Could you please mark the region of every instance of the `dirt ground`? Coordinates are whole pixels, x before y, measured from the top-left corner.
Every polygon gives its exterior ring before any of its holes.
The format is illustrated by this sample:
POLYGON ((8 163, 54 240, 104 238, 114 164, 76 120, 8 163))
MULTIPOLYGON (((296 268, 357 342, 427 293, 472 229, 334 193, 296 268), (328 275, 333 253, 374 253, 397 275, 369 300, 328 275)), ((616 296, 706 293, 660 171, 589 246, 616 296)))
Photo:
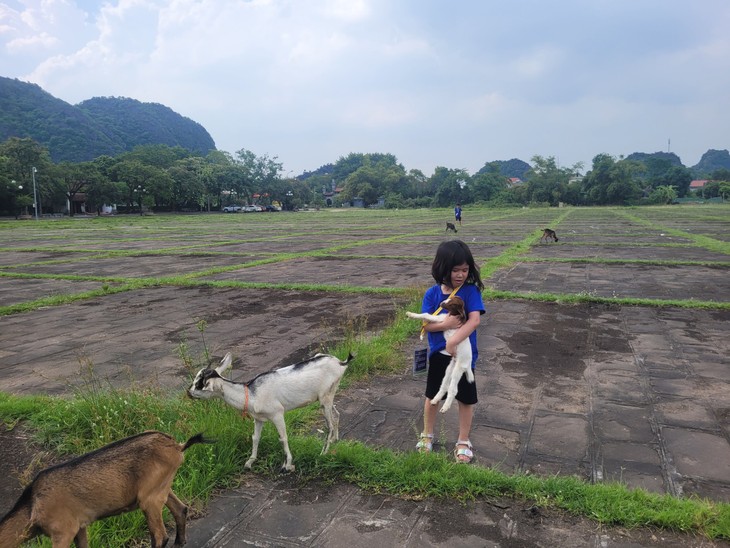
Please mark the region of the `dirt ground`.
MULTIPOLYGON (((391 321, 406 297, 390 290, 427 287, 433 251, 444 236, 442 213, 321 212, 291 214, 155 218, 151 227, 116 219, 102 230, 95 220, 81 220, 62 231, 9 222, 0 234, 0 307, 51 296, 79 294, 129 279, 189 276, 193 279, 263 284, 262 288, 163 285, 99 296, 0 317, 0 390, 16 394, 67 394, 81 381, 80 370, 91 363, 96 374, 114 384, 151 383, 182 393, 189 375, 176 353, 183 342, 194 357, 202 354, 203 344, 196 322, 206 321, 205 341, 214 357, 234 352, 234 380, 245 380, 271 368, 294 362, 338 339, 344 325, 363 324, 370 333, 391 321), (97 253, 111 250, 138 253, 113 257, 97 253), (297 288, 297 284, 318 284, 316 289, 297 288)), ((726 334, 729 309, 623 306, 616 304, 563 305, 517 298, 489 302, 479 333, 478 403, 472 435, 478 466, 494 466, 509 473, 570 474, 592 481, 614 480, 655 492, 730 500, 730 346, 726 334)), ((695 232, 720 240, 730 227, 728 216, 683 210, 646 210, 645 219, 655 225, 638 224, 611 210, 492 211, 471 216, 458 233, 482 265, 540 227, 553 226, 560 236, 559 244, 534 244, 527 255, 485 281, 490 288, 524 294, 544 293, 726 302, 730 300, 729 256, 692 243, 695 232), (669 229, 685 230, 687 237, 668 236, 669 229)), ((403 372, 395 378, 373 378, 338 394, 342 437, 404 451, 412 450, 421 425, 423 380, 409 374, 409 355, 419 343, 415 334, 403 350, 403 372)), ((597 528, 595 523, 506 501, 487 501, 471 510, 483 513, 504 546, 551 546, 554 539, 575 539, 563 546, 725 545, 658 531, 597 528)), ((0 515, 7 511, 34 469, 50 461, 21 428, 0 429, 0 515)), ((420 540, 455 539, 457 525, 425 510, 403 507, 398 511, 422 513, 431 527, 420 540)), ((456 413, 439 416, 436 450, 450 453, 455 439, 456 413)), ((305 494, 287 483, 266 491, 272 506, 305 494)), ((341 512, 321 531, 320 542, 337 530, 341 512)), ((327 545, 297 541, 281 536, 281 545, 327 545)), ((193 523, 190 530, 204 538, 204 528, 193 523)), ((360 532, 376 540, 377 527, 360 532)), ((322 488, 319 497, 339 496, 322 488)))

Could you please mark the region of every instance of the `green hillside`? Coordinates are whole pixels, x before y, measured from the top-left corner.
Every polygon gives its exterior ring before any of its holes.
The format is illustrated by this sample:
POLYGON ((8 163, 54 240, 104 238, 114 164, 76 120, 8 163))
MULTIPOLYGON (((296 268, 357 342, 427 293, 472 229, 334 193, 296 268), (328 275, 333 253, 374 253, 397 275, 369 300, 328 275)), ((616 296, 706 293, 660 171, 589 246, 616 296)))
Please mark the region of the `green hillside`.
POLYGON ((88 161, 102 155, 113 156, 133 149, 136 145, 163 144, 173 147, 180 146, 192 152, 204 154, 215 149, 215 143, 207 131, 199 124, 176 113, 164 105, 151 103, 143 103, 133 99, 110 97, 89 99, 75 106, 54 97, 36 85, 9 78, 0 77, 0 143, 11 137, 31 138, 47 148, 54 162, 68 161, 73 162, 88 161))

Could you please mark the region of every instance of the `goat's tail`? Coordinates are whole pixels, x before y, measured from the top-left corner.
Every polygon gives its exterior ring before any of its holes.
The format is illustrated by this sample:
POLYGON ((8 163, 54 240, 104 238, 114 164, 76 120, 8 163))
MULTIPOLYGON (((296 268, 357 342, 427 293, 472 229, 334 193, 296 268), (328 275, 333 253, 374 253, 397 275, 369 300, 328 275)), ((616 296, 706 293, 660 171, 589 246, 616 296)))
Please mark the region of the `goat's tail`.
POLYGON ((191 446, 197 444, 211 444, 215 443, 215 440, 209 438, 205 438, 202 432, 197 434, 196 434, 189 438, 182 447, 183 452, 191 446))
POLYGON ((340 362, 341 365, 345 365, 347 364, 355 358, 355 356, 350 352, 348 352, 348 356, 346 360, 340 362))
POLYGON ((32 503, 32 493, 33 483, 27 486, 14 506, 5 516, 0 518, 0 548, 15 548, 25 542, 39 535, 40 531, 30 525, 31 521, 32 503))

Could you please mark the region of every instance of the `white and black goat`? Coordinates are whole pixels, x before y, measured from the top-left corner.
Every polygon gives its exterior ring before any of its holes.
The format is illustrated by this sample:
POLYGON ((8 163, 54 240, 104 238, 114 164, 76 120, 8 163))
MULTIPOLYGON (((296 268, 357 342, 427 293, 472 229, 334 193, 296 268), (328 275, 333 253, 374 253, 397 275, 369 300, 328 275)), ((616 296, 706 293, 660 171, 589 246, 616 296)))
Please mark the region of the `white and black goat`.
POLYGON ((175 496, 171 488, 176 472, 184 460, 183 453, 188 447, 197 443, 211 443, 200 434, 193 436, 185 444, 178 443, 169 435, 155 431, 149 431, 117 441, 63 463, 42 470, 25 490, 13 508, 0 521, 0 548, 14 548, 33 537, 44 534, 50 537, 54 548, 69 547, 74 540, 78 548, 88 548, 87 527, 96 520, 140 508, 146 517, 151 537, 151 547, 158 548, 166 546, 168 538, 162 515, 162 506, 167 506, 174 518, 176 525, 175 547, 186 543, 186 518, 189 508, 175 496))
MULTIPOLYGON (((445 394, 447 397, 440 411, 444 413, 451 407, 457 393, 458 384, 464 374, 468 382, 474 383, 474 375, 471 368, 472 356, 471 344, 468 337, 457 345, 455 354, 448 366, 438 392, 431 401, 431 405, 437 405, 445 394)), ((408 317, 432 323, 442 322, 450 314, 461 318, 462 323, 468 321, 463 300, 456 295, 443 301, 440 305, 448 314, 433 315, 425 313, 419 314, 411 312, 406 312, 408 317)), ((444 336, 447 341, 457 330, 453 329, 444 331, 444 336)))
POLYGON ((266 421, 270 421, 275 425, 286 456, 286 461, 282 468, 288 471, 295 471, 292 455, 289 448, 284 415, 286 411, 301 407, 316 401, 320 402, 327 425, 328 433, 322 454, 327 452, 332 442, 338 439, 339 414, 334 405, 334 397, 346 369, 346 364, 353 359, 351 353, 344 362, 332 355, 318 354, 305 361, 263 373, 248 382, 239 383, 223 377, 224 372, 231 367, 232 357, 228 352, 217 368, 203 368, 197 374, 188 392, 191 397, 200 399, 221 398, 230 405, 241 410, 244 416, 249 415, 254 419, 251 456, 245 463, 245 468, 250 468, 256 459, 262 428, 266 421))

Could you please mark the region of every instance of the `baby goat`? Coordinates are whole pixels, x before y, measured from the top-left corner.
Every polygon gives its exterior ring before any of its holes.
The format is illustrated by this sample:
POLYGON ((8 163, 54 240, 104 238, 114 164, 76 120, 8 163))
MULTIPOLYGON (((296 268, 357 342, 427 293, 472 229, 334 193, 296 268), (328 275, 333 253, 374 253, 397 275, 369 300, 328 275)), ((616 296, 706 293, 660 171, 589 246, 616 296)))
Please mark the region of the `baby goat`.
MULTIPOLYGON (((462 375, 466 375, 468 382, 474 383, 474 375, 471 368, 472 356, 471 344, 468 337, 457 345, 456 352, 448 366, 438 392, 431 401, 432 406, 438 404, 445 394, 448 395, 441 409, 442 414, 446 412, 452 405, 458 390, 458 384, 462 375)), ((448 314, 433 315, 424 313, 420 314, 406 312, 408 317, 432 323, 441 322, 449 315, 460 316, 462 323, 468 321, 463 300, 456 295, 443 301, 440 305, 448 314)), ((448 341, 457 329, 444 330, 444 336, 448 341)))
POLYGON ((334 405, 334 397, 346 369, 346 364, 353 359, 351 353, 344 362, 331 355, 320 354, 299 363, 263 373, 244 383, 237 383, 223 377, 224 372, 231 367, 232 357, 228 352, 216 369, 203 368, 197 374, 188 392, 191 397, 200 399, 223 398, 226 403, 242 411, 243 416, 250 415, 254 418, 254 429, 252 439, 252 453, 244 466, 250 469, 256 459, 262 428, 266 421, 270 421, 275 425, 286 456, 286 461, 282 468, 288 471, 294 471, 293 459, 289 448, 284 413, 317 401, 321 404, 328 429, 328 434, 322 454, 327 452, 332 442, 338 439, 339 414, 334 405))
POLYGON ((168 537, 162 517, 162 506, 167 506, 176 521, 175 547, 186 543, 186 519, 188 507, 178 499, 171 489, 176 472, 184 460, 183 453, 188 447, 198 443, 210 443, 200 434, 193 436, 184 444, 179 444, 169 435, 155 431, 149 431, 114 442, 61 464, 42 470, 25 490, 13 508, 0 522, 0 548, 17 547, 22 543, 41 534, 49 535, 54 548, 69 547, 74 539, 78 548, 88 548, 87 527, 98 519, 123 513, 139 508, 144 512, 150 532, 152 548, 159 548, 167 545, 168 537))

